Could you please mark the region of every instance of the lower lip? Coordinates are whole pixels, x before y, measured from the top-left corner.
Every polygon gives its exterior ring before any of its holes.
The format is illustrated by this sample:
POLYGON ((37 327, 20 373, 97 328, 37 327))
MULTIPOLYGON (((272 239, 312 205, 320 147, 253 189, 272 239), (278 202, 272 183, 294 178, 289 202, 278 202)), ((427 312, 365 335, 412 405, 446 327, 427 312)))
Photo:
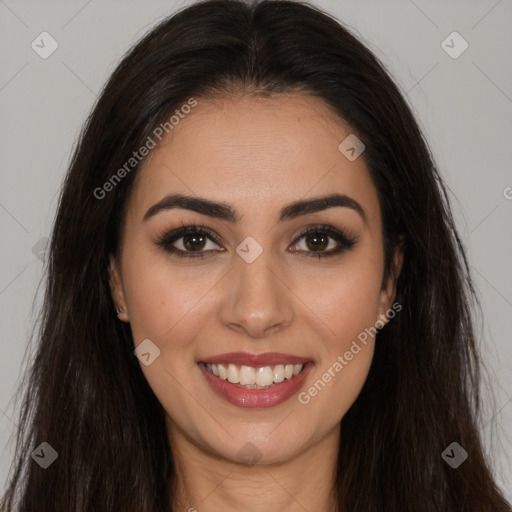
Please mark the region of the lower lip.
POLYGON ((275 406, 284 402, 294 395, 299 389, 314 366, 313 362, 308 362, 300 373, 290 379, 286 379, 280 383, 274 383, 271 387, 263 389, 248 389, 240 387, 216 376, 207 370, 204 363, 198 364, 206 379, 214 391, 230 403, 239 407, 246 408, 263 408, 275 406))

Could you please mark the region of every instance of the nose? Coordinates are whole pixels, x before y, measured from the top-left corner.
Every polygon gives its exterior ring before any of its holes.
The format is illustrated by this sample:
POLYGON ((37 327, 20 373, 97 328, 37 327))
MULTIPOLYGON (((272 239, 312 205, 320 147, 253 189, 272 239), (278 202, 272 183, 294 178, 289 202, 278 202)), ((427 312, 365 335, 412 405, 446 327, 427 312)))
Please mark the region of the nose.
POLYGON ((237 258, 225 284, 225 296, 222 302, 219 314, 220 321, 225 325, 252 338, 264 338, 288 326, 291 322, 293 316, 292 293, 286 283, 286 277, 279 271, 279 267, 271 262, 265 250, 254 262, 248 263, 241 258, 237 258))

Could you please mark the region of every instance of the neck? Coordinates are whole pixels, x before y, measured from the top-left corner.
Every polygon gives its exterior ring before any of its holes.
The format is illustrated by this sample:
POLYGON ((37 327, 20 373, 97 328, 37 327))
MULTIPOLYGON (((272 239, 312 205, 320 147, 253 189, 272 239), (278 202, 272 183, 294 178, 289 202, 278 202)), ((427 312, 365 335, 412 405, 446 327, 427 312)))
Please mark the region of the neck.
POLYGON ((273 464, 243 464, 208 452, 193 442, 180 431, 175 424, 169 425, 169 437, 175 468, 176 479, 173 483, 172 502, 171 511, 208 512, 250 510, 254 512, 301 512, 312 510, 319 512, 331 512, 336 509, 333 490, 339 444, 339 425, 320 440, 289 460, 273 464))

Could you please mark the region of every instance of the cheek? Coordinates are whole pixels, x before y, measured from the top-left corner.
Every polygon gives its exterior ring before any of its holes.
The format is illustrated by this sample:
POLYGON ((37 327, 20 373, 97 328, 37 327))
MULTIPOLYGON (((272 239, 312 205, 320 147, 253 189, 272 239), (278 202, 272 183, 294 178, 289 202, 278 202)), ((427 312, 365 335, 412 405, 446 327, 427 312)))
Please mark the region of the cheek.
POLYGON ((380 286, 382 274, 382 267, 371 255, 367 256, 361 253, 346 260, 345 264, 333 269, 329 272, 321 272, 297 282, 297 296, 306 298, 305 302, 309 308, 311 317, 316 317, 322 320, 323 330, 329 341, 326 347, 344 351, 347 344, 367 328, 374 325, 378 317, 381 294, 380 286))
POLYGON ((328 429, 339 422, 357 398, 368 375, 374 352, 374 329, 378 297, 378 288, 368 276, 368 283, 352 274, 335 285, 329 283, 329 302, 319 300, 315 303, 324 307, 321 317, 328 327, 322 337, 321 346, 318 352, 319 358, 313 375, 308 386, 296 398, 306 414, 315 417, 322 417, 322 424, 328 429))
POLYGON ((338 424, 356 400, 360 393, 368 374, 373 354, 373 343, 370 342, 364 345, 356 341, 355 344, 349 344, 346 351, 335 354, 315 371, 315 375, 308 386, 297 395, 297 400, 302 416, 310 418, 322 418, 322 430, 328 430, 338 424), (351 360, 346 359, 347 353, 351 354, 351 360))
POLYGON ((151 254, 143 254, 125 260, 125 288, 131 328, 135 345, 149 338, 160 350, 159 363, 174 374, 182 375, 185 371, 196 370, 192 354, 195 340, 202 339, 201 332, 205 327, 206 321, 211 322, 214 315, 211 306, 212 289, 220 278, 205 267, 181 268, 162 258, 151 258, 151 254))
POLYGON ((159 356, 148 367, 141 363, 141 368, 150 386, 168 415, 180 421, 191 433, 195 428, 195 424, 190 415, 190 411, 196 407, 196 401, 190 397, 198 396, 194 390, 186 391, 190 384, 201 379, 200 371, 193 357, 194 345, 201 337, 201 330, 204 329, 205 319, 213 314, 209 309, 209 300, 205 295, 213 286, 212 277, 200 273, 193 278, 193 272, 185 272, 174 269, 169 263, 163 265, 156 261, 148 265, 149 259, 144 259, 145 264, 140 264, 135 260, 126 264, 126 274, 125 283, 127 303, 130 314, 130 325, 136 347, 144 339, 150 339, 160 350, 159 356))
POLYGON ((318 353, 319 361, 310 384, 298 398, 299 403, 312 415, 321 415, 325 421, 325 425, 333 425, 340 420, 356 399, 362 388, 369 372, 374 350, 375 323, 378 318, 382 267, 372 255, 360 254, 344 266, 340 266, 329 276, 317 277, 315 286, 308 280, 301 293, 305 293, 309 287, 308 303, 311 321, 315 317, 322 319, 322 326, 321 346, 318 353))

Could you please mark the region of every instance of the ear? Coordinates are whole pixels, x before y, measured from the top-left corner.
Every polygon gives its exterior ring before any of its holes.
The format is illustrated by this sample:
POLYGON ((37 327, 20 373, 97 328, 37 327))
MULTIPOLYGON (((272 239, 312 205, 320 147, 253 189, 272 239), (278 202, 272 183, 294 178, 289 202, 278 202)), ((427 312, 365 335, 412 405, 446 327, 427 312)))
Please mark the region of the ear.
POLYGON ((403 236, 395 246, 390 271, 387 280, 383 285, 380 293, 379 312, 379 319, 385 324, 389 321, 388 314, 387 314, 392 306, 396 295, 396 284, 402 268, 404 255, 404 241, 403 236))
POLYGON ((110 254, 109 277, 109 281, 111 293, 116 310, 121 310, 117 315, 120 320, 125 322, 129 322, 128 310, 127 308, 120 270, 118 262, 114 256, 110 254))

